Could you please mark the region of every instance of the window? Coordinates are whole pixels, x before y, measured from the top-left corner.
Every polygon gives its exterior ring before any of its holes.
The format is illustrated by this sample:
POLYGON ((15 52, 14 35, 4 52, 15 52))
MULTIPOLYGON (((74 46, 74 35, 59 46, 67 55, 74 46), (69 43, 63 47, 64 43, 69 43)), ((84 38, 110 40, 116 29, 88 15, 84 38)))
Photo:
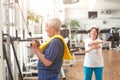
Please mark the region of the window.
POLYGON ((97 17, 98 16, 97 11, 92 11, 88 12, 88 17, 89 19, 93 19, 97 17))

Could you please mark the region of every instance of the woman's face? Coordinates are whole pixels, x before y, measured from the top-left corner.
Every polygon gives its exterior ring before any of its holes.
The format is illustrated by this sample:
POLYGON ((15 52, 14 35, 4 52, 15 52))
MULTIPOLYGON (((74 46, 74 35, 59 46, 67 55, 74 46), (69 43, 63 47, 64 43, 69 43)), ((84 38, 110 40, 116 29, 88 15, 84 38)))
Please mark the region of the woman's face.
POLYGON ((90 36, 92 40, 95 40, 97 38, 98 34, 97 30, 96 29, 92 29, 90 32, 90 36))

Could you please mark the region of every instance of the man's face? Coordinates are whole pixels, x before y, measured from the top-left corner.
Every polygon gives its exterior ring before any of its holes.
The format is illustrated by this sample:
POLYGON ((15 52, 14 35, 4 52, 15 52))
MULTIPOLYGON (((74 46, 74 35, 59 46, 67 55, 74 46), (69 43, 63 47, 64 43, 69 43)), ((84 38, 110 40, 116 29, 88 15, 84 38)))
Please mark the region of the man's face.
POLYGON ((47 23, 46 25, 46 29, 45 29, 49 37, 52 37, 53 35, 53 31, 54 33, 53 27, 48 25, 47 23))

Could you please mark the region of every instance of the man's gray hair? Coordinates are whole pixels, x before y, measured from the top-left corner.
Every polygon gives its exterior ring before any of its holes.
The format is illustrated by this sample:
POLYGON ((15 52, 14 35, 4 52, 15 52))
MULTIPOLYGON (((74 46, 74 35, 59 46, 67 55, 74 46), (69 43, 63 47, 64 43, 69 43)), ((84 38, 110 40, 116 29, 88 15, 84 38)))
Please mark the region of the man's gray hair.
POLYGON ((52 18, 54 19, 50 19, 48 22, 48 25, 54 27, 58 30, 60 30, 60 29, 62 25, 62 24, 61 20, 57 18, 52 18))

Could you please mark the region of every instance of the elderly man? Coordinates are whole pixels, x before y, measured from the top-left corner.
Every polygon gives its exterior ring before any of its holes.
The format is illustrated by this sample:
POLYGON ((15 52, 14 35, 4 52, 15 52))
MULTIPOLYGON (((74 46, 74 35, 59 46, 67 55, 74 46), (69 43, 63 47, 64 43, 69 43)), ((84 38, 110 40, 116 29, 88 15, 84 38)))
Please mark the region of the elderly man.
POLYGON ((60 20, 56 18, 54 18, 50 20, 46 23, 46 31, 48 35, 51 38, 49 39, 44 43, 41 46, 40 44, 37 40, 32 42, 31 45, 32 43, 32 48, 37 56, 38 56, 39 59, 38 64, 38 80, 58 80, 58 75, 60 72, 63 61, 63 59, 72 59, 72 57, 64 40, 62 36, 60 36, 60 29, 62 24, 60 20))

